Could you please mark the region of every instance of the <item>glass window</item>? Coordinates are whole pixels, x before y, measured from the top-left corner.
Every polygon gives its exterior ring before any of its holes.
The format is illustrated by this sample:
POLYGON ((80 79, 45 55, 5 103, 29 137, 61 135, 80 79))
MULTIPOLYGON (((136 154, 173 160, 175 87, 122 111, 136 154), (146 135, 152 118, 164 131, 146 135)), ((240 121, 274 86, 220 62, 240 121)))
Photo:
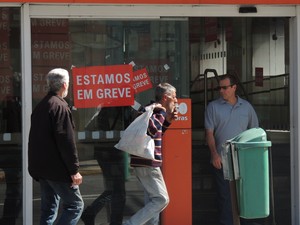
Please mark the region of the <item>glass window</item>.
MULTIPOLYGON (((237 93, 241 97, 248 100, 253 106, 258 116, 259 126, 267 131, 267 138, 272 141, 270 164, 273 163, 269 170, 273 170, 271 181, 274 181, 272 188, 274 195, 276 221, 290 224, 291 213, 290 202, 291 197, 290 188, 290 143, 289 80, 289 20, 285 18, 210 18, 190 18, 189 23, 190 28, 191 64, 191 96, 193 104, 193 133, 200 132, 193 136, 198 138, 193 148, 193 186, 195 195, 192 200, 199 202, 199 206, 192 209, 198 212, 192 220, 197 223, 217 224, 217 221, 204 221, 207 216, 207 211, 201 210, 203 206, 208 211, 207 204, 210 192, 213 192, 213 182, 209 177, 209 166, 210 155, 205 142, 204 127, 204 113, 206 105, 211 101, 219 97, 218 84, 218 77, 228 73, 234 75, 239 81, 237 93), (208 155, 203 153, 205 148, 208 155), (282 187, 283 182, 288 185, 282 187), (199 197, 202 193, 206 197, 199 197), (201 202, 206 203, 201 206, 201 202)), ((257 223, 261 224, 267 224, 271 221, 270 217, 257 223)), ((215 199, 209 199, 210 203, 215 199)))
MULTIPOLYGON (((288 20, 284 18, 196 18, 190 20, 190 25, 199 28, 191 30, 190 37, 191 41, 191 80, 192 84, 191 88, 192 98, 196 101, 192 110, 198 114, 198 109, 203 112, 204 108, 208 102, 218 97, 217 82, 217 77, 227 73, 230 73, 236 76, 240 82, 238 94, 251 102, 257 112, 260 122, 260 126, 266 129, 277 130, 289 130, 289 90, 288 83, 289 73, 288 68, 289 62, 288 45, 289 41, 288 36, 288 20), (206 57, 212 54, 218 57, 206 57), (206 75, 207 80, 203 79, 206 75)), ((193 117, 193 127, 203 127, 203 116, 198 117, 193 117)))
POLYGON ((20 8, 6 8, 2 7, 0 10, 0 92, 0 175, 0 216, 1 214, 0 224, 22 224, 22 143, 21 126, 22 122, 21 111, 21 68, 20 57, 21 53, 20 44, 20 8))
MULTIPOLYGON (((60 67, 67 69, 72 76, 72 68, 78 68, 98 66, 109 68, 119 65, 131 65, 132 72, 145 70, 150 78, 152 87, 134 94, 134 99, 142 105, 148 104, 154 97, 154 87, 162 82, 167 82, 177 87, 177 97, 189 97, 188 56, 188 20, 182 19, 178 20, 136 21, 121 21, 66 19, 31 19, 32 43, 32 55, 33 87, 32 91, 33 101, 33 108, 46 95, 47 91, 45 78, 47 73, 53 68, 60 67)), ((98 107, 77 107, 76 102, 77 95, 73 84, 78 81, 71 77, 69 93, 66 99, 70 105, 75 120, 77 144, 81 163, 81 173, 84 177, 84 181, 81 186, 81 190, 86 206, 90 205, 105 189, 108 182, 104 170, 108 170, 103 161, 109 161, 109 153, 120 137, 120 132, 126 128, 136 115, 135 110, 130 106, 98 107)), ((130 184, 127 191, 127 203, 138 208, 143 200, 142 195, 130 195, 131 191, 141 190, 128 165, 128 156, 125 155, 122 163, 126 165, 126 178, 130 184)), ((98 215, 97 220, 103 224, 108 218, 104 209, 98 215)), ((34 196, 39 199, 39 186, 34 182, 34 196)), ((39 211, 34 211, 34 220, 37 221, 39 217, 39 211)), ((34 201, 35 208, 39 208, 40 201, 34 201)), ((100 98, 97 104, 102 105, 100 98)), ((106 205, 102 204, 100 208, 106 205)))
MULTIPOLYGON (((80 172, 84 177, 84 181, 80 188, 87 208, 97 199, 93 205, 96 212, 100 211, 95 218, 97 223, 103 223, 108 220, 110 212, 108 203, 111 197, 106 190, 109 185, 109 179, 112 171, 106 167, 114 145, 119 139, 121 131, 127 127, 137 114, 131 106, 102 106, 101 98, 93 107, 77 107, 76 102, 80 96, 76 90, 75 83, 79 84, 73 75, 74 68, 88 68, 101 66, 101 68, 113 68, 120 65, 131 65, 132 73, 145 69, 150 78, 153 87, 134 94, 134 99, 143 106, 153 100, 154 88, 159 82, 169 82, 177 88, 177 96, 181 98, 190 97, 192 101, 193 157, 193 191, 200 195, 193 196, 193 202, 199 196, 206 196, 194 205, 194 223, 203 223, 204 218, 216 218, 214 204, 202 206, 200 203, 214 202, 213 182, 209 173, 209 157, 204 138, 204 111, 208 102, 220 96, 217 90, 218 77, 229 72, 240 80, 238 94, 249 101, 257 112, 261 127, 268 130, 268 135, 273 138, 273 130, 280 131, 280 141, 272 146, 274 161, 283 157, 288 159, 284 165, 274 164, 275 168, 289 168, 289 67, 289 27, 287 18, 198 18, 150 20, 133 20, 67 19, 31 19, 32 55, 32 86, 33 108, 47 93, 45 77, 49 70, 59 66, 70 71, 71 77, 69 94, 66 99, 71 107, 76 127, 76 137, 81 166, 80 172), (211 206, 210 210, 200 210, 211 206)), ((143 205, 143 193, 128 163, 128 156, 124 155, 122 163, 126 166, 126 202, 125 217, 131 215, 143 205)), ((279 193, 281 180, 289 182, 289 170, 281 170, 281 173, 274 173, 275 185, 275 195, 282 194, 286 204, 278 204, 274 208, 289 215, 285 217, 290 219, 290 189, 285 189, 283 194, 279 193)), ((39 209, 39 187, 34 181, 34 208, 39 209)), ((34 222, 38 224, 39 210, 34 210, 34 222)), ((89 81, 82 79, 82 85, 89 85, 89 81)), ((83 94, 88 99, 91 92, 87 92, 83 94)), ((0 124, 4 131, 5 125, 0 124)), ((106 87, 99 85, 99 89, 106 87)), ((279 141, 277 137, 273 141, 279 141)))

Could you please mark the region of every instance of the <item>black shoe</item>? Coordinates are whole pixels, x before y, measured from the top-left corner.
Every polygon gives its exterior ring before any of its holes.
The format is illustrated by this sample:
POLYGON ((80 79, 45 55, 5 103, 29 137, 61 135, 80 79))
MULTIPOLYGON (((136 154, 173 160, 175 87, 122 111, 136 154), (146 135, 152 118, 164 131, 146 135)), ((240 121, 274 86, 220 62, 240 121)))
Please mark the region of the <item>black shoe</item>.
POLYGON ((91 214, 89 214, 84 211, 81 216, 81 220, 83 221, 85 225, 95 225, 95 216, 91 214))

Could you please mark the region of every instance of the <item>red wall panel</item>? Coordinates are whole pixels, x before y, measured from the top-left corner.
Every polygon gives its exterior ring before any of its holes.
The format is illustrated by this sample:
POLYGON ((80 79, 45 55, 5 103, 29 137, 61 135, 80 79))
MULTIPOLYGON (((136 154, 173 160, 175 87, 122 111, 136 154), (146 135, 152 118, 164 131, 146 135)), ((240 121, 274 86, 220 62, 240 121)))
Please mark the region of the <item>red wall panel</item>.
POLYGON ((130 0, 35 0, 31 1, 9 0, 6 2, 19 2, 40 3, 84 3, 88 4, 89 3, 110 4, 281 4, 285 5, 290 4, 300 4, 300 0, 138 0, 134 1, 130 0))

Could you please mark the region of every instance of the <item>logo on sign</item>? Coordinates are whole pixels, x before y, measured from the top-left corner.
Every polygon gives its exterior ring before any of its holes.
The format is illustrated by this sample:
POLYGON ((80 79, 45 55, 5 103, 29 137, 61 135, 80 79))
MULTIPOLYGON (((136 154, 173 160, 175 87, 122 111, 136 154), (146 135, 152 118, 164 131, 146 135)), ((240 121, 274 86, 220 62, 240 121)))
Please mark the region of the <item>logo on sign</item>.
POLYGON ((184 102, 180 103, 178 106, 178 110, 179 114, 177 119, 175 120, 184 121, 188 120, 188 118, 185 114, 187 113, 188 109, 188 107, 186 103, 184 102))

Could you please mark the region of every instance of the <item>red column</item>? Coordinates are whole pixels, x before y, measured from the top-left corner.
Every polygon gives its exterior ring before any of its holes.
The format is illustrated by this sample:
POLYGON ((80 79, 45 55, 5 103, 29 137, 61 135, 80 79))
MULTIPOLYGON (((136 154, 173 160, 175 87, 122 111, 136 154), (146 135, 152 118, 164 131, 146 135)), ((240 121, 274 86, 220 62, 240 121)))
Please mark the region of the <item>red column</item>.
POLYGON ((191 103, 190 99, 178 99, 179 105, 179 115, 178 120, 174 121, 163 137, 163 165, 162 169, 170 198, 170 202, 166 209, 162 213, 162 225, 175 225, 177 224, 192 225, 192 159, 191 155, 192 151, 191 110, 191 103))

